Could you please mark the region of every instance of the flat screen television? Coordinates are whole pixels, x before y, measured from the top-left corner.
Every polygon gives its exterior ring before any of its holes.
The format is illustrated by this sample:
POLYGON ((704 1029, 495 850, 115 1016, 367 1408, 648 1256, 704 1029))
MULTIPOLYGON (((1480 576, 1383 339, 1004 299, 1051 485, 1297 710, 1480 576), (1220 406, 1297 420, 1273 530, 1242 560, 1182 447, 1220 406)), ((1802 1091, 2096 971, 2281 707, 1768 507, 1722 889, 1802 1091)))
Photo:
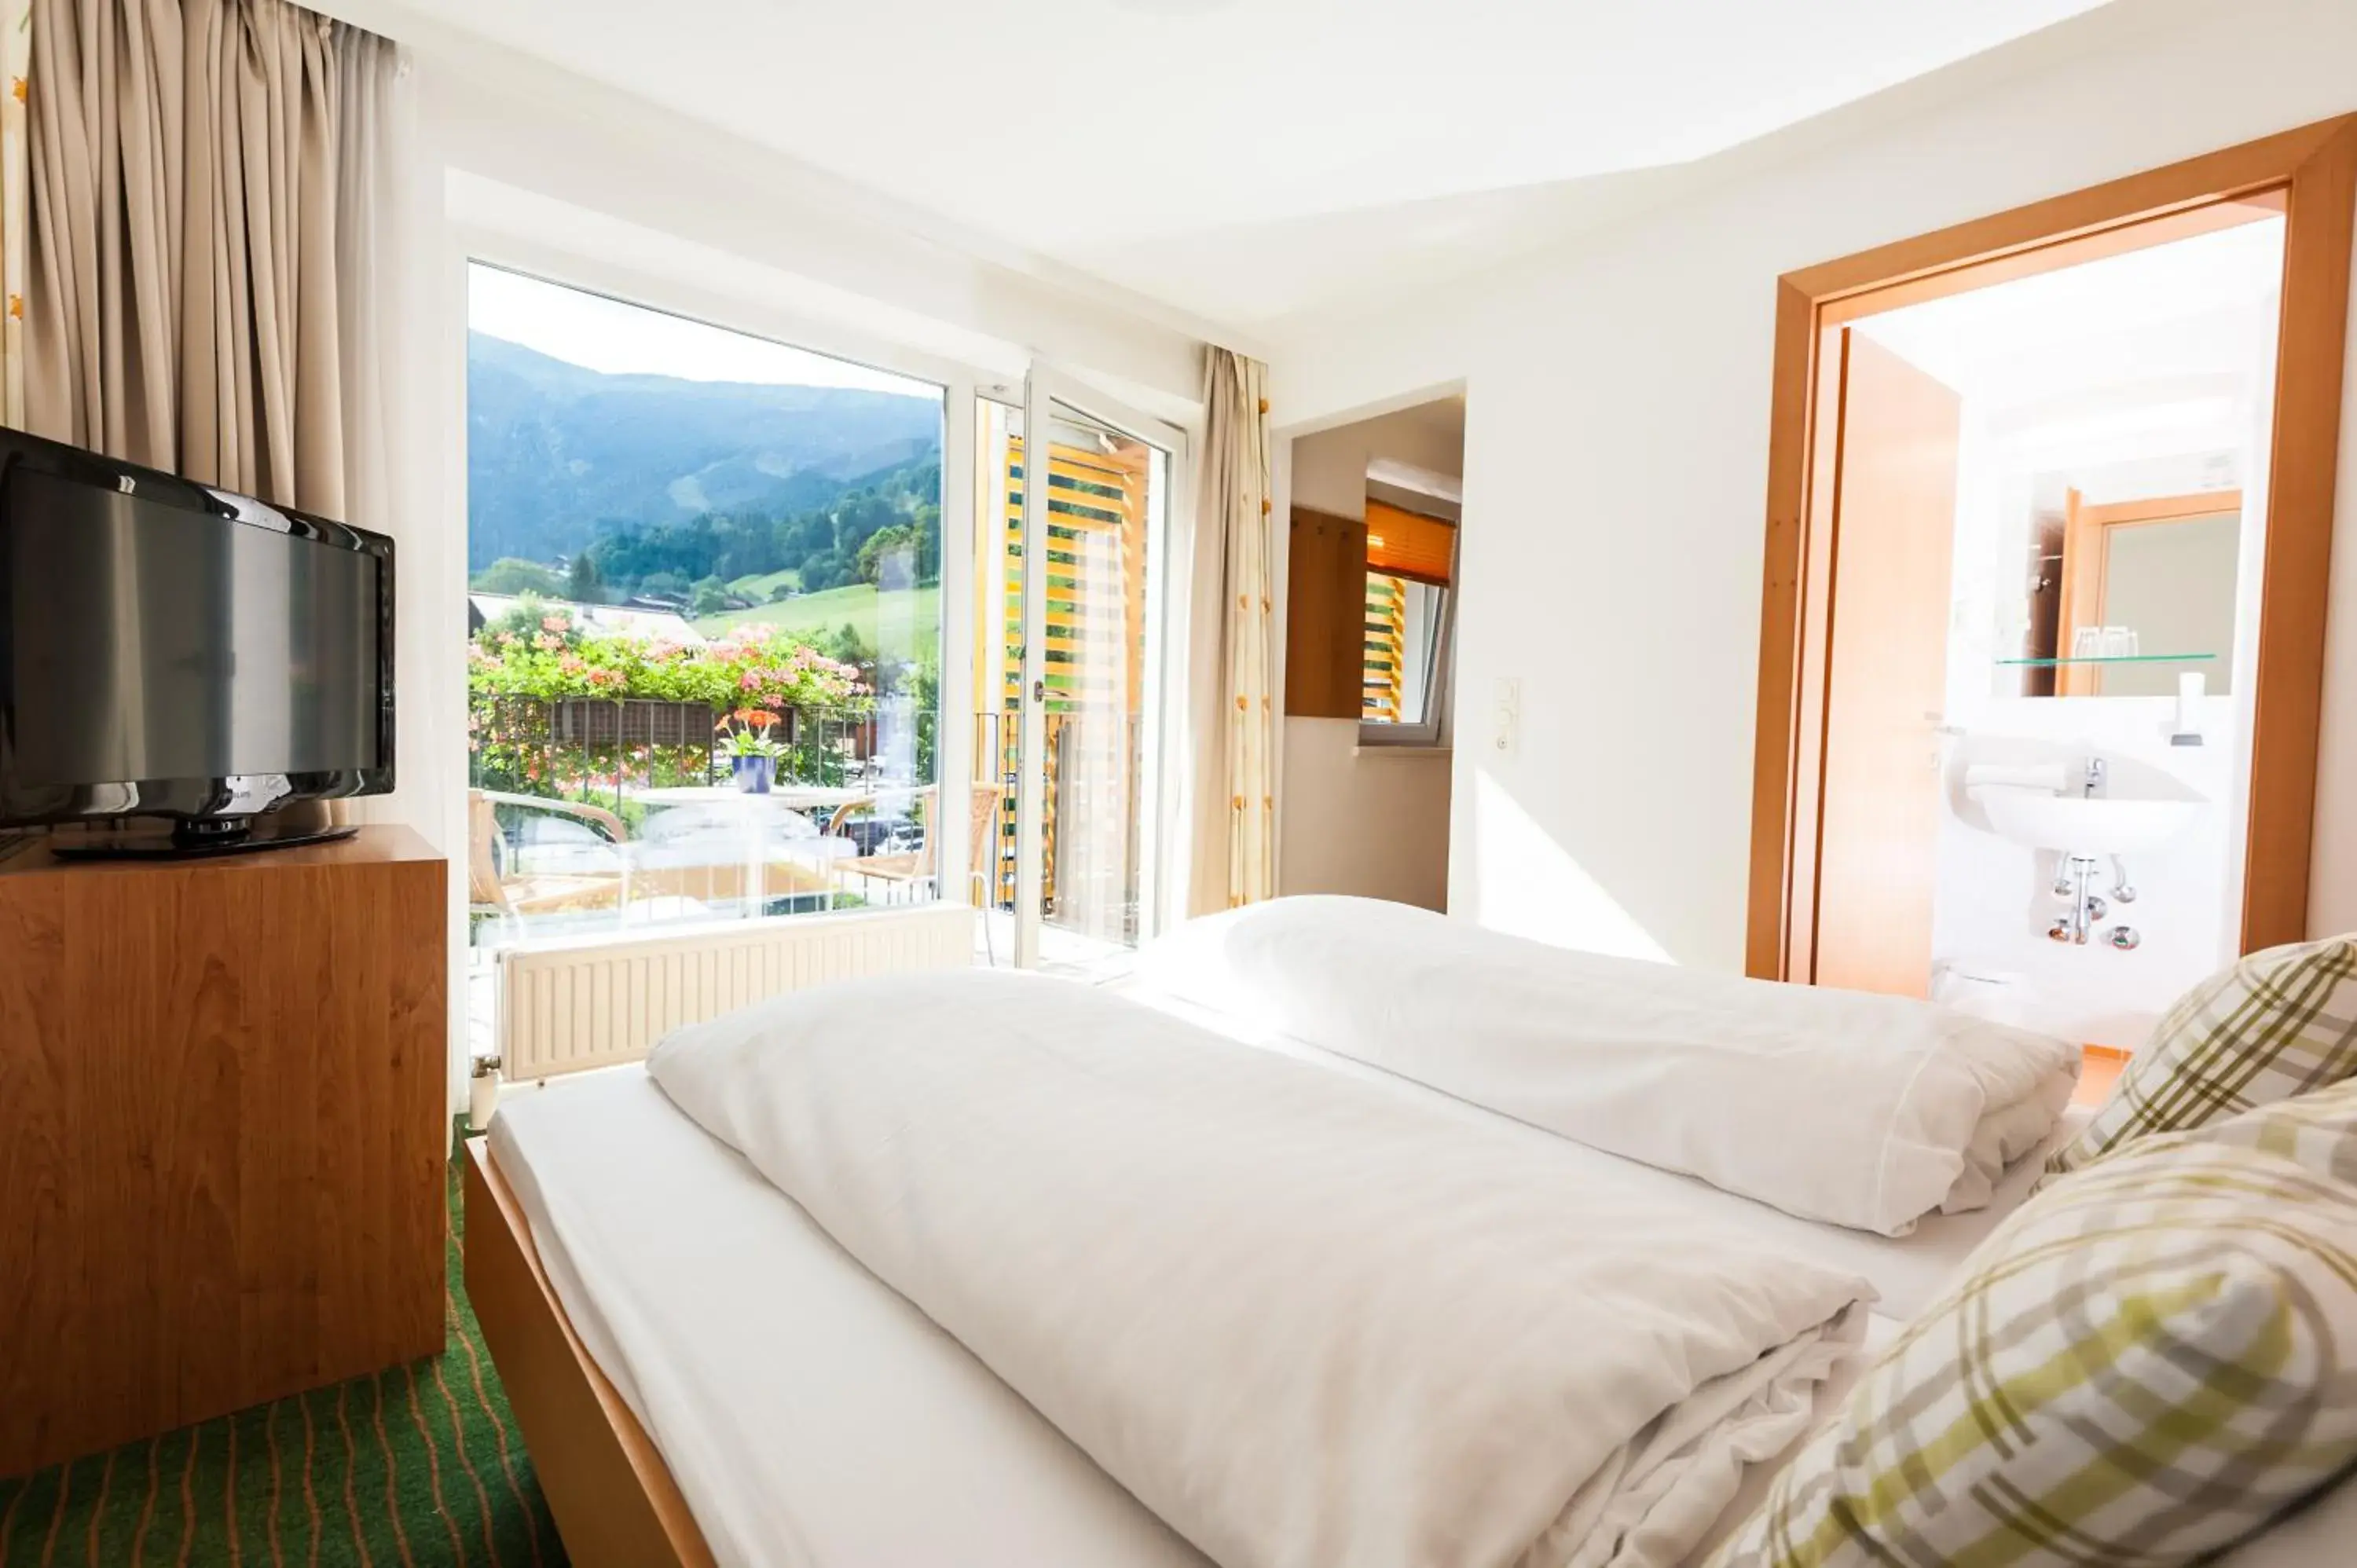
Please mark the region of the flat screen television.
MULTIPOLYGON (((381 535, 13 431, 0 430, 0 828, 124 818, 160 818, 172 825, 162 848, 246 847, 320 836, 275 815, 290 804, 387 792, 394 779, 393 542, 381 535)), ((135 849, 161 835, 124 834, 135 849)))

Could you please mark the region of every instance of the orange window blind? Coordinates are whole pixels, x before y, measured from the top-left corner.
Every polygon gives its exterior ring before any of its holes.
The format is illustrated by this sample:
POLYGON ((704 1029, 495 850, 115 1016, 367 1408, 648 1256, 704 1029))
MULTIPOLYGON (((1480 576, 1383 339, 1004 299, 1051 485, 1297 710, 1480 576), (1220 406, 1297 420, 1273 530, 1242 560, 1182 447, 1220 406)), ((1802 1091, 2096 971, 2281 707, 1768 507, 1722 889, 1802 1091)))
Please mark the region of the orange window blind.
POLYGON ((1415 513, 1371 499, 1366 502, 1367 553, 1369 570, 1442 587, 1449 586, 1456 528, 1452 522, 1415 513))

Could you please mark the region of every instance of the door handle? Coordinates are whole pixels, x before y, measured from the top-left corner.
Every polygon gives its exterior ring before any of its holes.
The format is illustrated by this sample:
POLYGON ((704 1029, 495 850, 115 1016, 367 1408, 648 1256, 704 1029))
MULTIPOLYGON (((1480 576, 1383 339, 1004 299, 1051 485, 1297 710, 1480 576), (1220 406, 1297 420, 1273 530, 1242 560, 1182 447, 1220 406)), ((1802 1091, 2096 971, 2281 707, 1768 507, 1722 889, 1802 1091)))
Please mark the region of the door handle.
POLYGON ((1031 696, 1034 703, 1044 703, 1045 696, 1044 679, 1034 681, 1031 696))

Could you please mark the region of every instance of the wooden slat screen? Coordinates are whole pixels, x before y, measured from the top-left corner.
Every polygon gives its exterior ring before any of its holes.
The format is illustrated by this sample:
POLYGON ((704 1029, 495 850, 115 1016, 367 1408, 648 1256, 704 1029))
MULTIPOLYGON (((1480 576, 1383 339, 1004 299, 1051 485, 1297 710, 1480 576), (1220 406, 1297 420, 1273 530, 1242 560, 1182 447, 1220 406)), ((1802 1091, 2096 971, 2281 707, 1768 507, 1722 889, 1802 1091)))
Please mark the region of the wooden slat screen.
MULTIPOLYGON (((1053 443, 1049 449, 1047 605, 1044 646, 1050 711, 1080 703, 1125 704, 1126 713, 1141 712, 1144 667, 1146 451, 1101 453, 1053 443), (1098 603, 1110 590, 1118 596, 1117 607, 1098 603)), ((1006 707, 1019 707, 1022 634, 1022 527, 1025 442, 1009 437, 1004 544, 1010 562, 1005 611, 1006 707)))
POLYGON ((1400 723, 1404 692, 1406 585, 1404 579, 1372 571, 1366 576, 1366 609, 1362 663, 1363 718, 1370 722, 1400 723))
MULTIPOLYGON (((1045 626, 1040 629, 1047 703, 1043 849, 1043 894, 1052 906, 1057 897, 1060 733, 1068 718, 1078 713, 1135 716, 1142 711, 1146 606, 1148 448, 1134 446, 1114 453, 1049 443, 1045 626)), ((1025 441, 1014 435, 1007 438, 1004 510, 996 532, 1006 561, 998 625, 1003 641, 1001 709, 1010 719, 998 728, 1001 778, 1016 777, 1018 727, 1011 719, 1021 708, 1024 588, 1025 441)), ((1016 811, 1000 812, 1002 897, 1013 897, 1016 811)))

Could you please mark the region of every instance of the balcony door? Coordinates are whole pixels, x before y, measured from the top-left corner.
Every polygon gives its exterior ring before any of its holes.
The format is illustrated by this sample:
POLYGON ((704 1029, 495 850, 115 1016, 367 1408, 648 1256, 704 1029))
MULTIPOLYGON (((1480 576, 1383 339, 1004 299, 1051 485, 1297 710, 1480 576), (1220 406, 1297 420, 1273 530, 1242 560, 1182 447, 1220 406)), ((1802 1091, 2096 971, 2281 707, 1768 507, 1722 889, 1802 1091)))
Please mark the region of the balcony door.
POLYGON ((990 705, 977 755, 999 757, 1014 806, 992 902, 1011 913, 1011 959, 1021 966, 1084 970, 1115 958, 1152 931, 1165 843, 1161 756, 1166 702, 1167 583, 1176 488, 1185 465, 1182 434, 1052 372, 1036 371, 1027 381, 1023 409, 985 404, 977 441, 984 493, 977 526, 978 689, 990 705))

